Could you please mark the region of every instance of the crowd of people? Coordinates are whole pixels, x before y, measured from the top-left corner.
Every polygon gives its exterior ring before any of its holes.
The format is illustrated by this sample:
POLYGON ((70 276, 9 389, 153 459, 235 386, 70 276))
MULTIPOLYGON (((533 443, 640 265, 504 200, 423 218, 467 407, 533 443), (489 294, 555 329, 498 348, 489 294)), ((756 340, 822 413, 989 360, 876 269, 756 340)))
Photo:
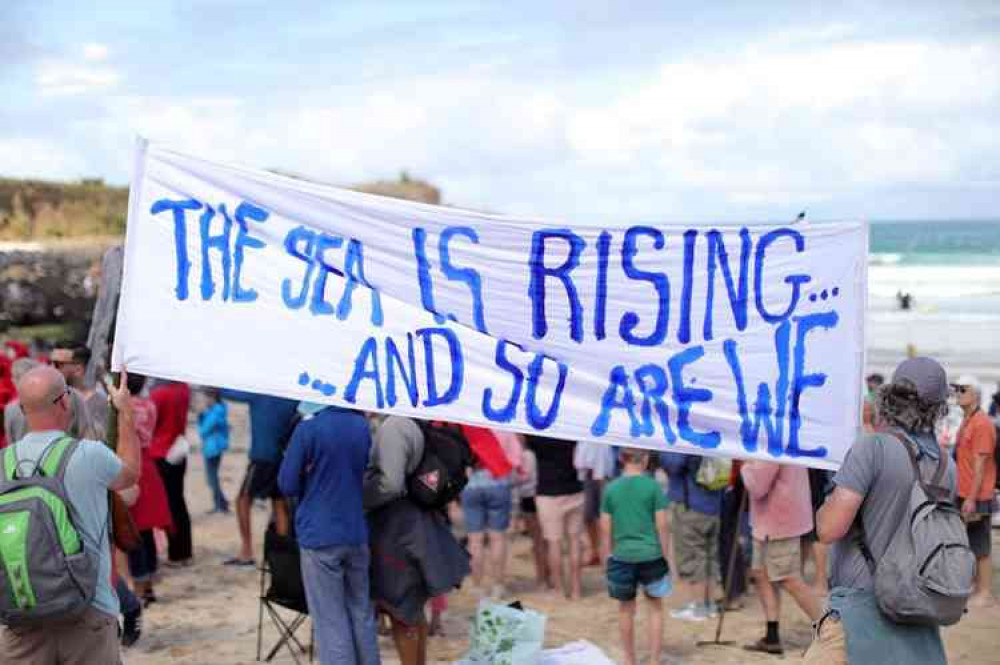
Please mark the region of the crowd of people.
POLYGON ((648 647, 655 660, 663 641, 663 597, 678 596, 672 618, 696 623, 745 606, 749 578, 765 619, 761 637, 743 648, 760 653, 783 654, 779 622, 782 595, 788 595, 816 628, 808 663, 946 662, 937 626, 900 624, 887 618, 874 593, 875 565, 887 555, 897 527, 905 519, 915 470, 949 496, 965 521, 969 548, 977 561, 970 608, 993 605, 990 517, 994 511, 999 394, 986 406, 981 384, 969 375, 950 383, 942 366, 927 357, 903 361, 889 380, 871 375, 857 439, 837 473, 760 460, 735 462, 674 452, 648 451, 355 411, 339 407, 142 377, 123 370, 119 387, 111 380, 87 383, 87 347, 66 345, 33 357, 26 345, 10 344, 0 362, 5 482, 22 482, 40 469, 58 468, 85 553, 97 563, 96 581, 85 611, 53 623, 4 627, 1 648, 12 664, 117 663, 119 645, 130 646, 141 637, 143 609, 155 602, 159 566, 191 566, 195 550, 186 491, 191 406, 214 512, 228 514, 232 506, 219 481, 220 463, 230 444, 228 401, 249 407, 250 435, 246 473, 234 502, 241 547, 220 565, 249 568, 258 565, 251 519, 255 500, 270 503, 269 530, 296 540, 321 663, 380 663, 377 634, 383 616, 403 665, 423 664, 449 593, 468 582, 484 597, 508 600, 507 565, 511 533, 529 536, 537 587, 572 601, 583 596, 582 568, 603 565, 608 594, 619 605, 619 628, 626 665, 637 664, 636 601, 640 588, 648 603, 648 647), (962 410, 962 423, 950 442, 940 426, 950 406, 962 410), (115 501, 125 504, 135 543, 123 545, 115 501), (51 450, 67 440, 75 447, 61 466, 49 463, 51 450), (466 460, 448 459, 450 445, 469 451, 466 460), (128 549, 124 569, 116 566, 115 546, 128 549), (161 552, 157 531, 166 534, 166 552, 161 552))

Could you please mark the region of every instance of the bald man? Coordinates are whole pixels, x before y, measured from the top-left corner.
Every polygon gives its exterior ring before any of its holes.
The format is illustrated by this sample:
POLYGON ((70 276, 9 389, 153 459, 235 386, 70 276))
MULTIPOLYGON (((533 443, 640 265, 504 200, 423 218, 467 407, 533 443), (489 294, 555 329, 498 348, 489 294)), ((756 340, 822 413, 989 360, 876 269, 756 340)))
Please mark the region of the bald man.
MULTIPOLYGON (((69 388, 68 402, 70 413, 70 420, 65 432, 75 438, 83 438, 95 436, 88 424, 90 420, 87 411, 84 395, 74 388, 69 388)), ((19 440, 27 430, 24 414, 19 405, 12 403, 5 406, 4 417, 4 426, 8 444, 19 440)), ((12 377, 16 386, 18 382, 18 364, 23 363, 20 367, 20 373, 22 377, 29 370, 39 365, 38 361, 27 358, 22 358, 15 362, 12 368, 12 377)))
MULTIPOLYGON (((141 459, 133 424, 133 414, 126 385, 127 374, 123 369, 120 389, 109 386, 111 400, 119 412, 117 454, 100 441, 82 440, 70 457, 65 472, 65 488, 76 517, 76 527, 81 531, 86 554, 98 561, 98 576, 95 596, 89 609, 80 616, 46 622, 38 627, 3 628, 0 634, 0 649, 4 662, 13 665, 117 665, 119 661, 118 625, 119 603, 111 584, 111 554, 108 532, 108 491, 126 489, 138 481, 141 459)), ((51 367, 41 366, 27 372, 17 384, 21 407, 27 424, 27 434, 13 446, 19 469, 31 469, 52 442, 64 436, 71 420, 70 393, 62 373, 51 367)))

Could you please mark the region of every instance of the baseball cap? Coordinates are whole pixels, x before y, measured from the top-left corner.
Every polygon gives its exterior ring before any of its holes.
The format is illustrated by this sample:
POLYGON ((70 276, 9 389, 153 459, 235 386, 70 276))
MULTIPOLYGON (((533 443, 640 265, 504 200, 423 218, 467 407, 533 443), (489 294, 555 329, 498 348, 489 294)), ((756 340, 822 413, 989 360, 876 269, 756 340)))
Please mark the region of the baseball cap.
POLYGON ((977 377, 970 374, 965 374, 960 376, 957 380, 951 383, 952 386, 959 387, 972 387, 977 393, 981 393, 981 385, 977 377))
POLYGON ((948 396, 948 384, 945 369, 935 360, 928 357, 916 357, 905 360, 897 366, 892 377, 892 383, 897 383, 903 380, 908 381, 914 385, 920 398, 927 401, 936 402, 944 402, 948 396))

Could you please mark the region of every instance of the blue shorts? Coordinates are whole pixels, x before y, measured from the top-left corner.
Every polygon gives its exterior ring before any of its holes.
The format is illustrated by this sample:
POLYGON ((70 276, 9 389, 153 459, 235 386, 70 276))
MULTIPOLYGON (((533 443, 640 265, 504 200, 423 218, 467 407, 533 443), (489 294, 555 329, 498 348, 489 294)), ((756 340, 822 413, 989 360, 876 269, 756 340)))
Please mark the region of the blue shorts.
POLYGON ((512 492, 510 484, 506 482, 465 487, 461 495, 461 503, 467 533, 498 532, 504 532, 510 527, 512 506, 512 492))
POLYGON ((611 597, 620 601, 631 601, 635 599, 638 587, 641 586, 646 596, 650 598, 662 598, 668 596, 672 593, 672 585, 669 574, 669 568, 666 561, 662 557, 654 560, 636 563, 624 562, 611 557, 607 563, 607 580, 608 592, 611 597))

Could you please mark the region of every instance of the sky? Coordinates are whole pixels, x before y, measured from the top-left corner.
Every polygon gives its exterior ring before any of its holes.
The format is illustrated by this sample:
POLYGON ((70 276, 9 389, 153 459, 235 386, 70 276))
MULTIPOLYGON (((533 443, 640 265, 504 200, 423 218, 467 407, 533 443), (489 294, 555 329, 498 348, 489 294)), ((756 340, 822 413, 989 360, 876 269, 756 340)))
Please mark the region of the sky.
POLYGON ((812 219, 1000 218, 1000 2, 964 0, 941 2, 806 1, 704 2, 497 1, 316 2, 240 0, 206 2, 1 0, 0 13, 0 176, 57 179, 99 178, 127 184, 136 134, 207 159, 285 171, 340 185, 397 176, 404 170, 441 188, 445 203, 489 211, 567 221, 765 221, 791 219, 804 208, 812 219))

